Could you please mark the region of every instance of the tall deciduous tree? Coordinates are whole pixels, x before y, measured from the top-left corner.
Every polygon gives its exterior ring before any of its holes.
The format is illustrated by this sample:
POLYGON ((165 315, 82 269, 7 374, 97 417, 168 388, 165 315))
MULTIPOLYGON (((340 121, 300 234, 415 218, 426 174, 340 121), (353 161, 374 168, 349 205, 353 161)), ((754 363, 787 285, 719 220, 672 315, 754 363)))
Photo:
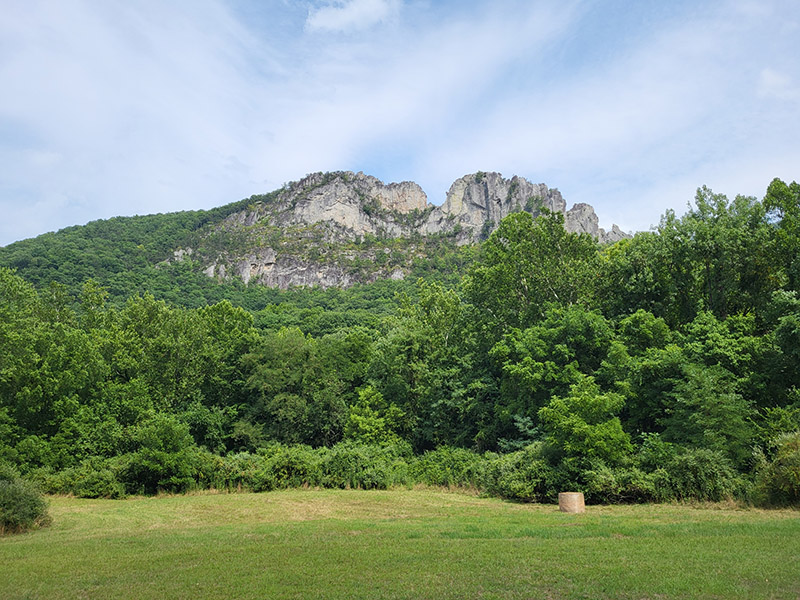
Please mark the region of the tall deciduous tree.
POLYGON ((570 306, 579 302, 590 303, 594 280, 597 270, 597 242, 588 235, 569 233, 563 228, 563 214, 547 212, 535 219, 528 213, 522 212, 510 215, 504 219, 483 246, 482 255, 470 270, 465 281, 466 296, 479 310, 488 335, 493 338, 511 328, 525 328, 542 319, 549 305, 570 306))
POLYGON ((736 393, 734 379, 728 371, 717 365, 711 367, 689 364, 684 367, 684 379, 677 383, 672 394, 673 402, 665 422, 664 440, 717 451, 727 456, 740 468, 745 466, 751 455, 751 440, 754 433, 752 422, 755 413, 750 404, 740 394, 736 393))
POLYGON ((544 407, 538 411, 547 444, 564 454, 567 458, 599 459, 610 465, 618 463, 633 450, 629 435, 623 431, 620 421, 617 415, 625 403, 621 395, 614 393, 603 393, 591 377, 585 376, 570 388, 569 393, 563 397, 555 397, 544 407))
POLYGON ((623 315, 642 309, 664 318, 673 329, 689 322, 702 310, 709 310, 719 318, 745 311, 764 311, 772 292, 780 286, 782 274, 781 266, 774 260, 774 231, 768 222, 764 206, 753 198, 738 196, 731 202, 724 196, 703 187, 697 191, 694 207, 682 218, 667 210, 655 232, 640 233, 609 248, 605 253, 600 284, 602 304, 608 314, 623 315))
POLYGON ((777 226, 777 243, 779 256, 788 278, 789 290, 800 290, 800 184, 794 181, 789 185, 777 178, 770 183, 763 203, 770 219, 777 226))

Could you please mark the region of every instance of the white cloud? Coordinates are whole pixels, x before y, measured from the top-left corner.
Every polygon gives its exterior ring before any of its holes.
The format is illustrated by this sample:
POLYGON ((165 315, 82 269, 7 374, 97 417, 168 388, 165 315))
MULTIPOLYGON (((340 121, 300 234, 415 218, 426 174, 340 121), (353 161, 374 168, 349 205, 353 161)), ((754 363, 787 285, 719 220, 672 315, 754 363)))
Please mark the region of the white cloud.
MULTIPOLYGON (((719 9, 645 33, 628 54, 600 64, 591 71, 565 72, 520 93, 498 94, 473 126, 428 149, 422 161, 433 162, 443 156, 447 165, 486 165, 478 168, 517 173, 560 188, 569 203, 586 201, 596 207, 604 224, 613 219, 628 230, 648 229, 668 207, 682 213, 698 186, 707 184, 731 195, 739 193, 761 197, 772 177, 797 178, 795 141, 800 133, 796 105, 789 102, 794 92, 791 77, 760 70, 759 64, 774 52, 797 46, 792 36, 777 37, 774 32, 775 11, 767 11, 767 21, 737 20, 719 9), (761 73, 761 97, 756 97, 751 83, 761 73)), ((797 59, 789 58, 788 69, 797 72, 797 59)))
POLYGON ((249 33, 212 2, 192 2, 193 13, 178 5, 147 7, 140 4, 107 5, 67 0, 60 2, 33 2, 9 7, 0 26, 0 36, 12 50, 0 60, 0 79, 4 92, 0 98, 0 123, 12 123, 16 131, 25 133, 16 139, 0 141, 3 159, 0 165, 0 179, 14 185, 0 195, 2 207, 20 202, 21 195, 37 199, 27 210, 36 210, 39 229, 22 229, 7 221, 0 228, 0 242, 99 217, 213 206, 234 199, 255 184, 226 177, 219 167, 226 155, 247 155, 246 125, 241 122, 252 88, 240 72, 241 47, 252 42, 249 33))
POLYGON ((468 172, 494 169, 560 187, 568 202, 592 202, 605 225, 612 219, 627 229, 648 228, 667 207, 682 211, 697 186, 706 184, 725 193, 761 194, 773 176, 797 180, 797 90, 800 79, 796 29, 789 26, 787 0, 732 0, 677 9, 669 20, 653 17, 631 26, 622 23, 627 15, 594 2, 546 0, 431 2, 423 0, 357 0, 333 2, 308 11, 306 0, 185 0, 169 4, 138 0, 121 4, 76 0, 34 1, 6 6, 0 26, 0 209, 0 244, 86 220, 116 215, 210 207, 274 189, 313 170, 360 169, 388 180, 415 179, 435 202, 440 202, 452 181, 468 172), (247 14, 230 12, 239 4, 248 8, 247 14))
POLYGON ((337 0, 331 4, 310 10, 306 23, 307 31, 345 31, 362 30, 396 17, 400 9, 401 4, 400 0, 349 0, 345 1, 337 0))

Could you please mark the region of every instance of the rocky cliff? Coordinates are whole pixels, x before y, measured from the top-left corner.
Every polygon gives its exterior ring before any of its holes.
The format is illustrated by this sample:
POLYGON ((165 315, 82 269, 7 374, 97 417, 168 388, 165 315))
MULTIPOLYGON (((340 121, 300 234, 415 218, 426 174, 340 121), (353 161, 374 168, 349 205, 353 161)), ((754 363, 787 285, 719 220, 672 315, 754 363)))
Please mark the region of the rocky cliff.
POLYGON ((549 188, 543 184, 533 184, 523 178, 515 176, 511 179, 505 179, 498 173, 486 173, 480 172, 462 177, 452 184, 441 207, 434 208, 422 228, 423 233, 438 233, 454 229, 456 225, 467 233, 462 237, 464 241, 476 241, 482 237, 486 237, 505 217, 514 212, 527 211, 537 216, 543 208, 564 213, 565 203, 558 190, 549 188))
POLYGON ((462 177, 452 184, 442 205, 438 207, 429 204, 425 192, 414 182, 386 183, 362 173, 337 172, 312 174, 267 196, 255 197, 248 208, 231 214, 193 248, 177 248, 174 260, 198 260, 207 276, 223 279, 239 278, 244 282, 283 288, 294 286, 346 287, 355 283, 384 278, 402 278, 408 273, 412 262, 424 255, 431 239, 446 239, 449 243, 463 246, 486 238, 502 219, 514 212, 526 211, 536 216, 544 209, 564 213, 567 231, 590 234, 602 242, 613 242, 627 236, 615 225, 607 232, 598 226, 598 217, 588 204, 577 204, 568 210, 559 191, 517 176, 505 180, 499 173, 480 172, 462 177))

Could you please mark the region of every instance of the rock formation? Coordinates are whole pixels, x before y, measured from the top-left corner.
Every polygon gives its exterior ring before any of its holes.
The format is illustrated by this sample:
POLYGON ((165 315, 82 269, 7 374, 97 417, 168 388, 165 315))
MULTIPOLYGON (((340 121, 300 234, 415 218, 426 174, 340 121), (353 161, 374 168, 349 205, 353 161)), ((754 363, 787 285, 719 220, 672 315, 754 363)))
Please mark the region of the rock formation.
POLYGON ((386 185, 376 178, 359 173, 346 172, 342 173, 316 173, 286 187, 279 196, 277 203, 269 206, 261 205, 227 217, 226 226, 251 226, 267 216, 274 225, 285 227, 295 225, 312 225, 318 223, 331 223, 351 236, 378 235, 403 236, 411 233, 402 216, 425 211, 428 206, 426 193, 414 182, 393 183, 386 185))
POLYGON ((625 233, 616 225, 612 225, 612 229, 607 232, 598 226, 598 219, 593 207, 584 203, 576 203, 572 208, 566 211, 564 224, 567 231, 574 233, 586 233, 597 239, 602 243, 613 243, 629 236, 625 233))
POLYGON ((174 260, 204 260, 203 273, 220 279, 239 278, 244 282, 284 288, 295 286, 346 287, 354 283, 383 277, 398 279, 406 274, 403 265, 387 264, 387 250, 360 246, 345 253, 340 248, 368 239, 421 238, 436 234, 450 236, 459 245, 474 243, 486 238, 502 219, 514 212, 526 211, 536 216, 544 209, 564 213, 566 230, 590 234, 602 242, 613 242, 628 236, 615 225, 607 232, 599 226, 594 209, 587 204, 577 204, 568 210, 559 191, 517 176, 505 180, 499 173, 477 173, 463 176, 452 184, 442 205, 438 207, 428 204, 426 194, 415 182, 386 183, 362 173, 336 172, 312 174, 254 202, 246 209, 229 215, 219 228, 220 233, 237 236, 245 241, 212 255, 189 248, 175 250, 174 260), (351 266, 356 263, 376 266, 366 277, 351 266))
POLYGON ((453 183, 442 206, 434 209, 422 229, 424 233, 438 233, 451 230, 457 225, 469 232, 464 237, 464 241, 476 241, 482 237, 486 237, 505 217, 514 212, 527 211, 537 216, 543 208, 564 213, 565 203, 558 189, 549 189, 545 184, 533 184, 523 178, 516 176, 509 180, 504 178, 498 173, 479 173, 462 177, 453 183))

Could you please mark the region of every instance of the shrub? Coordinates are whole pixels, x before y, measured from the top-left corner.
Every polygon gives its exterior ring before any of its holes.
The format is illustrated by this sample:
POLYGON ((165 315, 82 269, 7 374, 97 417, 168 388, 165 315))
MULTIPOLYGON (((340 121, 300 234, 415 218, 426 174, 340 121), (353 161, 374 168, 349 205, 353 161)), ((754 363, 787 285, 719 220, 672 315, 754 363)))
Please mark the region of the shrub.
POLYGON ((240 490, 254 491, 258 489, 264 489, 263 477, 265 457, 247 452, 241 452, 230 454, 224 458, 219 458, 215 465, 214 486, 224 489, 242 491, 240 490))
POLYGON ((344 442, 324 451, 321 464, 322 474, 321 484, 325 487, 371 489, 384 489, 409 483, 409 468, 407 459, 410 455, 410 447, 405 443, 400 442, 392 444, 378 445, 365 445, 348 442, 344 442))
POLYGON ((773 459, 758 470, 755 487, 755 500, 757 504, 773 506, 787 506, 791 505, 800 506, 800 430, 796 432, 782 435, 774 440, 774 444, 777 448, 773 459))
POLYGON ((311 447, 302 445, 293 445, 289 446, 276 444, 260 450, 259 453, 264 456, 264 460, 254 478, 254 491, 266 491, 296 487, 319 485, 320 477, 320 456, 311 447))
POLYGON ((485 465, 486 461, 481 455, 469 450, 444 446, 427 452, 412 462, 411 471, 414 481, 436 486, 447 486, 478 487, 484 478, 485 465))
POLYGON ((194 441, 190 434, 188 425, 177 420, 175 416, 152 413, 134 428, 131 434, 133 451, 118 457, 119 471, 119 479, 123 482, 128 493, 154 494, 159 491, 182 492, 198 487, 198 482, 204 457, 202 451, 194 445, 194 441))
POLYGON ((0 534, 20 532, 49 524, 50 518, 47 512, 47 503, 35 485, 21 479, 12 467, 0 463, 0 534))
POLYGON ((120 472, 119 478, 123 483, 127 493, 136 494, 154 494, 161 491, 178 493, 188 491, 198 487, 197 482, 199 472, 200 452, 198 448, 189 448, 176 452, 167 452, 146 447, 135 452, 119 456, 120 472))
POLYGON ((78 466, 44 476, 43 487, 48 493, 71 494, 77 497, 88 498, 122 498, 125 494, 125 488, 122 482, 118 479, 116 470, 113 466, 111 461, 95 457, 85 460, 78 466))
POLYGON ((504 498, 529 502, 544 501, 552 498, 557 485, 554 481, 558 478, 558 474, 542 456, 540 444, 532 444, 523 450, 493 457, 488 456, 482 488, 489 494, 504 498))
POLYGON ((700 448, 698 449, 685 449, 674 457, 661 468, 657 469, 653 475, 655 485, 656 499, 661 501, 680 500, 720 501, 724 499, 743 495, 746 484, 736 472, 727 457, 717 451, 700 448))
POLYGON ((653 501, 656 497, 655 482, 655 477, 633 466, 612 468, 602 464, 598 464, 585 473, 586 481, 585 489, 587 502, 594 503, 637 503, 653 501))

